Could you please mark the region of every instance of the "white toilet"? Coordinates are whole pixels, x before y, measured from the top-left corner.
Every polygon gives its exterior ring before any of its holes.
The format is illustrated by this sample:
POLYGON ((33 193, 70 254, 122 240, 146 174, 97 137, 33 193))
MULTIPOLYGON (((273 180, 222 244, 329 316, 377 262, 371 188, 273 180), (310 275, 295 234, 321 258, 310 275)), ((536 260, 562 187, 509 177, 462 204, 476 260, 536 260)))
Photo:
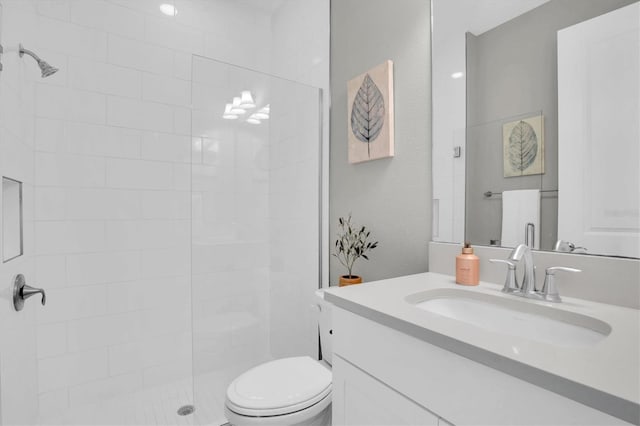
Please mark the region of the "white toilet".
POLYGON ((332 388, 331 355, 332 351, 330 339, 331 327, 331 318, 330 305, 324 301, 323 290, 317 290, 316 294, 319 311, 319 329, 323 360, 319 361, 306 356, 279 359, 262 364, 247 371, 235 379, 229 386, 226 393, 225 414, 231 425, 301 425, 326 426, 331 425, 331 404, 332 388))

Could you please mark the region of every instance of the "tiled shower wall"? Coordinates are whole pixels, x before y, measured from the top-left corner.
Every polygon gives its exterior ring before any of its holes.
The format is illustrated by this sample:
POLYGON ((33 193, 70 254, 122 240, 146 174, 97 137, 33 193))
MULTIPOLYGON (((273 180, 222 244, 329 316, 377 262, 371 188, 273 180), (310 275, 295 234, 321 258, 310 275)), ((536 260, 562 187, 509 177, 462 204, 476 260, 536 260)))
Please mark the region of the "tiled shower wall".
MULTIPOLYGON (((33 196, 34 177, 33 160, 33 150, 34 78, 24 74, 25 68, 15 51, 11 51, 8 46, 17 46, 18 39, 8 31, 6 19, 0 22, 0 43, 5 47, 0 59, 4 69, 0 73, 0 177, 5 176, 23 183, 23 243, 24 254, 5 263, 4 242, 3 227, 0 223, 0 411, 0 423, 5 425, 18 424, 34 424, 37 420, 37 401, 30 398, 22 398, 23 394, 34 395, 37 391, 37 367, 35 340, 36 320, 36 311, 41 308, 35 296, 32 303, 27 303, 22 311, 16 312, 11 302, 11 285, 16 274, 23 274, 30 285, 38 286, 33 280, 34 264, 33 251, 34 247, 33 222, 34 213, 33 196)), ((0 20, 10 12, 0 1, 0 20)), ((3 209, 7 201, 4 194, 0 194, 0 205, 3 209)), ((3 218, 0 213, 0 222, 3 218)))
MULTIPOLYGON (((256 3, 225 0, 175 0, 178 15, 170 18, 159 13, 157 0, 2 0, 4 30, 14 45, 17 39, 61 70, 48 79, 39 79, 37 65, 24 57, 24 72, 32 73, 36 88, 15 88, 34 104, 34 115, 22 121, 35 135, 35 282, 48 290, 48 307, 38 310, 38 380, 41 418, 54 418, 63 410, 94 403, 109 397, 189 376, 191 372, 190 275, 190 175, 191 147, 190 86, 192 53, 260 70, 277 70, 272 61, 272 15, 277 8, 255 8, 256 3)), ((316 57, 301 56, 308 46, 299 43, 282 53, 298 74, 319 65, 316 57)), ((307 31, 303 37, 286 33, 289 27, 281 27, 278 38, 313 40, 316 35, 307 31)), ((275 3, 282 11, 296 2, 275 3)), ((7 53, 16 55, 17 46, 5 46, 7 53)))
MULTIPOLYGON (((321 177, 320 159, 328 166, 329 105, 329 1, 312 0, 308 1, 289 1, 273 16, 273 74, 322 89, 320 97, 302 88, 290 94, 288 90, 277 91, 282 104, 292 106, 272 120, 269 207, 271 242, 270 263, 271 285, 270 301, 271 311, 271 352, 274 357, 317 354, 316 318, 311 307, 314 303, 314 290, 317 286, 322 267, 318 261, 320 253, 328 256, 328 247, 319 245, 318 223, 321 217, 329 217, 326 209, 320 215, 319 181, 321 177), (322 129, 318 128, 315 120, 322 124, 322 129)), ((328 185, 324 185, 324 209, 328 207, 328 185)))

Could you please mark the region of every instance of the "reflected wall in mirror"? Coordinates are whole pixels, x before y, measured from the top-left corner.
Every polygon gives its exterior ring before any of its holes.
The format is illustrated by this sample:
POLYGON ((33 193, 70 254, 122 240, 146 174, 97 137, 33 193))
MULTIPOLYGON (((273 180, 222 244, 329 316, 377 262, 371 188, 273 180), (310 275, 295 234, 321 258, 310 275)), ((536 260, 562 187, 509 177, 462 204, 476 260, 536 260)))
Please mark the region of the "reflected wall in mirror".
POLYGON ((2 244, 3 262, 7 262, 20 256, 23 254, 23 232, 22 209, 22 182, 5 177, 2 177, 2 244))
MULTIPOLYGON (((526 240, 534 248, 567 252, 640 257, 640 136, 638 118, 640 114, 640 3, 635 0, 432 0, 433 20, 432 50, 433 102, 433 219, 433 241, 511 246, 526 240), (544 170, 538 175, 504 177, 503 127, 507 124, 539 115, 544 119, 544 170), (455 155, 459 146, 462 155, 455 155)), ((532 153, 525 134, 513 147, 522 150, 522 156, 532 153)))

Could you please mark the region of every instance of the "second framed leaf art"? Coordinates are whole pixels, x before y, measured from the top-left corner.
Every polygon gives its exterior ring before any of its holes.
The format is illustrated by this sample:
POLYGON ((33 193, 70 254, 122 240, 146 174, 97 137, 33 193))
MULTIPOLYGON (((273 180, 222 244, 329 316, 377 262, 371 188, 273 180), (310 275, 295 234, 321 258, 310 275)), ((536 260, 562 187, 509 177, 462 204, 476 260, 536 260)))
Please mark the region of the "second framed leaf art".
POLYGON ((504 177, 512 177, 529 175, 544 174, 544 122, 542 114, 503 124, 503 151, 504 177))
POLYGON ((356 163, 394 156, 394 115, 393 92, 393 62, 388 60, 383 63, 347 82, 348 115, 348 163, 356 163))

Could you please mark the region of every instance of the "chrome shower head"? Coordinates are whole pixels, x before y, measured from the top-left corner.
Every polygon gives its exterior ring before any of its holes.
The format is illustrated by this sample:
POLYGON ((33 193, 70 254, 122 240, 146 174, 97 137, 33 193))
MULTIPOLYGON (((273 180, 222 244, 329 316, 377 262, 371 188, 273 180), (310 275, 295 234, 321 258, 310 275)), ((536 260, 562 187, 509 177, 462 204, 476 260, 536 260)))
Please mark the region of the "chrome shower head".
POLYGON ((48 77, 56 73, 59 69, 50 65, 33 52, 24 48, 21 43, 19 46, 19 56, 23 57, 25 53, 35 59, 41 71, 42 78, 48 77))
POLYGON ((41 60, 38 64, 41 70, 42 79, 50 76, 56 73, 59 69, 50 65, 46 61, 42 60, 41 60))

